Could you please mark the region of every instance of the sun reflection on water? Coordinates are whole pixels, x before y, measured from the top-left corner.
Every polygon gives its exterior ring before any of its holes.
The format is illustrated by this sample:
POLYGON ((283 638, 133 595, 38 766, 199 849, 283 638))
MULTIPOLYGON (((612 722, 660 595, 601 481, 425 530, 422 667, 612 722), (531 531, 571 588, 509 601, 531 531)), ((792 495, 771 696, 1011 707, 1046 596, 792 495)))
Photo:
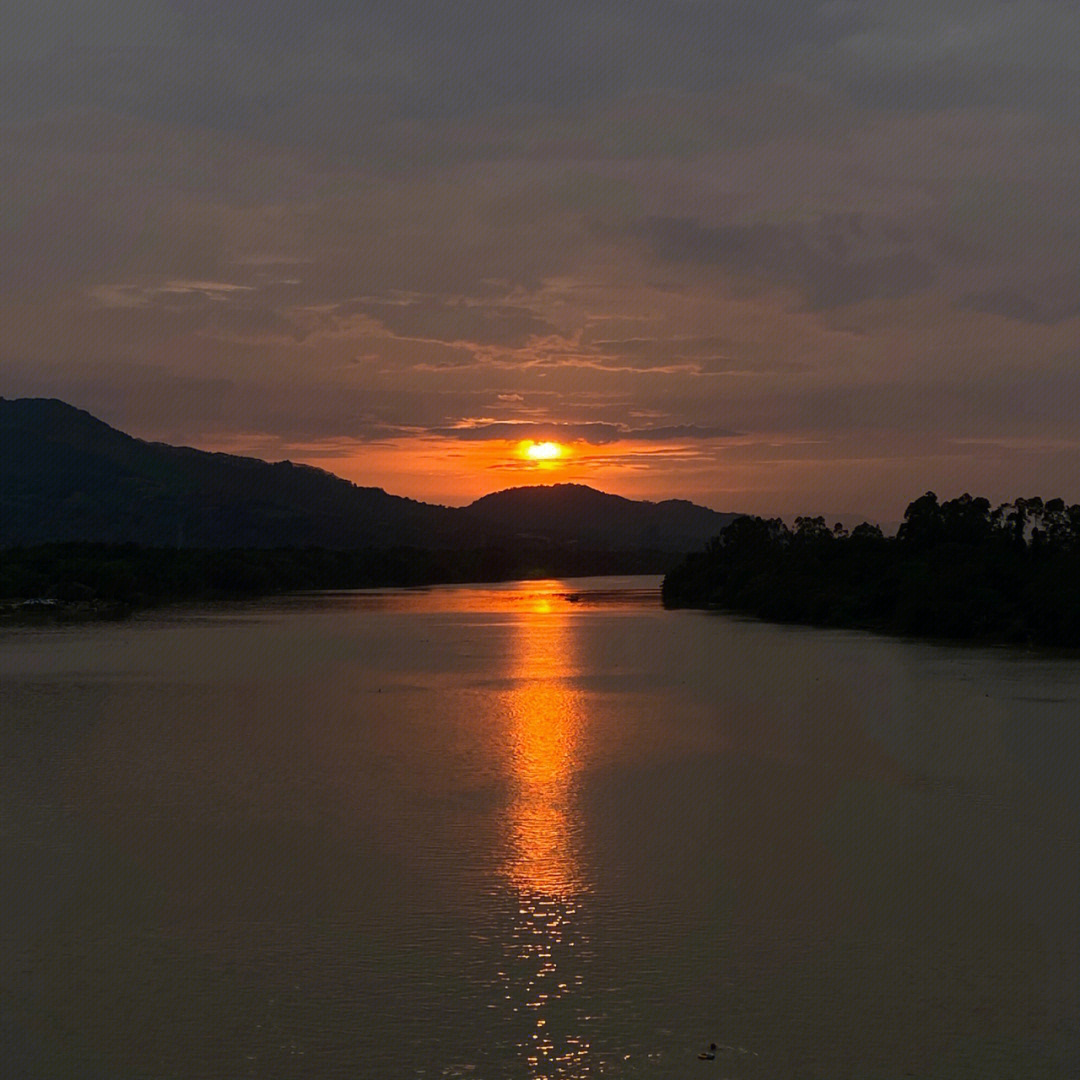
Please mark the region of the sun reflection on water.
POLYGON ((543 1080, 591 1076, 589 1043, 586 1037, 581 1000, 584 978, 582 963, 589 950, 578 920, 582 898, 590 891, 581 869, 579 813, 575 804, 577 778, 583 762, 585 710, 581 693, 572 683, 574 642, 572 615, 551 613, 539 605, 514 624, 512 681, 508 701, 511 796, 507 818, 508 853, 503 872, 516 900, 516 913, 501 976, 505 997, 517 1019, 518 1045, 531 1074, 543 1080))

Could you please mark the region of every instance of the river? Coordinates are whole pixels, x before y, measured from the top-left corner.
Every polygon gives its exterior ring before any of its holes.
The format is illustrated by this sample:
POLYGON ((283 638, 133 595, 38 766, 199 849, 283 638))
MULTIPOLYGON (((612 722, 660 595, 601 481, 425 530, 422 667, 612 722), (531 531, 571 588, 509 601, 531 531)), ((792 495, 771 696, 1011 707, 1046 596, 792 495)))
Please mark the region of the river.
POLYGON ((122 623, 6 629, 0 633, 0 899, 0 1041, 9 1076, 58 1078, 592 1078, 1011 1078, 1079 1076, 1078 977, 1080 658, 1012 649, 962 648, 660 608, 657 579, 625 578, 326 594, 144 614, 122 623))

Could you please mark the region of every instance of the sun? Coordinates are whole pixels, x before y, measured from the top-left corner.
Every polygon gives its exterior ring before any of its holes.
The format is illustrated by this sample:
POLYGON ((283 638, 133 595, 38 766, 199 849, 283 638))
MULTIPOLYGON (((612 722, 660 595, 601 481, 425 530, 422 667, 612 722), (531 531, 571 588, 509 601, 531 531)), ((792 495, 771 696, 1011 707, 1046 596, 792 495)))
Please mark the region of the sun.
POLYGON ((530 459, 536 461, 553 461, 563 456, 563 447, 558 443, 551 441, 534 442, 525 447, 525 455, 530 459))

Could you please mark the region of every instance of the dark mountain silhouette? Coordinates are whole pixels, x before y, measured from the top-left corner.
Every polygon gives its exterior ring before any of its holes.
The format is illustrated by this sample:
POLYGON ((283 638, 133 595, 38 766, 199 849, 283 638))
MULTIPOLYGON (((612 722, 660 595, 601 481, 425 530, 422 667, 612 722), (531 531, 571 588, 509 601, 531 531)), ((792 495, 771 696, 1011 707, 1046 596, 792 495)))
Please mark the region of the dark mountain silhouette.
POLYGON ((0 545, 27 544, 56 541, 134 542, 147 545, 225 547, 327 546, 344 548, 413 544, 426 535, 441 535, 450 510, 388 495, 379 488, 361 488, 323 471, 286 462, 272 464, 249 458, 140 441, 112 428, 83 411, 53 399, 0 400, 0 545))
POLYGON ((379 488, 359 486, 319 469, 142 441, 114 429, 86 412, 54 399, 0 399, 0 546, 63 542, 136 543, 144 545, 218 548, 312 546, 339 549, 408 546, 431 549, 456 549, 515 542, 570 544, 597 550, 649 549, 681 553, 700 546, 734 518, 684 501, 638 502, 573 484, 513 489, 489 495, 462 509, 437 506, 391 495, 379 488))
POLYGON ((541 538, 561 543, 574 542, 586 547, 602 549, 620 548, 689 551, 700 545, 699 537, 709 538, 718 534, 737 515, 720 513, 683 500, 667 500, 656 503, 632 500, 598 491, 585 485, 557 484, 552 486, 514 488, 487 495, 461 510, 462 517, 474 527, 492 532, 514 530, 521 538, 541 538))

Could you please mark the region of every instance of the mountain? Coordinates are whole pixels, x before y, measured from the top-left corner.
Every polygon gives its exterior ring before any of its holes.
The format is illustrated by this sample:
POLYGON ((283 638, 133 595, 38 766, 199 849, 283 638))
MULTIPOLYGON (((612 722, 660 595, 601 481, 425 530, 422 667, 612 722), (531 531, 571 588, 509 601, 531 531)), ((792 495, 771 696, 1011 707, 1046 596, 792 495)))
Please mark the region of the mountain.
POLYGON ((511 489, 489 495, 464 508, 436 506, 388 494, 380 488, 360 487, 320 469, 288 462, 277 463, 138 440, 57 399, 0 399, 0 546, 61 541, 132 542, 149 546, 224 547, 317 546, 338 549, 405 546, 447 549, 529 541, 603 550, 653 549, 678 553, 698 548, 733 518, 677 499, 656 503, 634 501, 573 484, 511 489))
POLYGON ((362 488, 321 470, 287 462, 272 464, 254 459, 141 441, 112 428, 83 411, 53 399, 0 400, 0 545, 85 540, 171 546, 262 547, 315 545, 345 548, 419 543, 424 537, 443 533, 450 524, 449 510, 390 495, 378 488, 362 488))
POLYGON ((556 484, 550 486, 512 488, 485 496, 460 511, 461 516, 475 528, 493 532, 511 530, 519 537, 545 539, 558 543, 576 543, 584 547, 600 549, 653 549, 673 551, 697 550, 738 515, 720 513, 683 500, 667 500, 656 503, 626 499, 577 484, 556 484))

